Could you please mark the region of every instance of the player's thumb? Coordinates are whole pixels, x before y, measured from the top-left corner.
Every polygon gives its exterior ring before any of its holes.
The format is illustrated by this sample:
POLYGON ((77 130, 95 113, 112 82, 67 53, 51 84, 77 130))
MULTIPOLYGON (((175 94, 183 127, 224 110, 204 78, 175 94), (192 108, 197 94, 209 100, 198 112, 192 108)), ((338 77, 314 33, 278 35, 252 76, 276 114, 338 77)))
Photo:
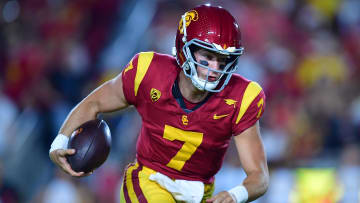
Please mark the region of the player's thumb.
POLYGON ((212 198, 206 200, 206 203, 210 203, 214 201, 215 200, 213 196, 212 198))
POLYGON ((74 149, 67 149, 66 152, 67 155, 71 155, 75 154, 76 150, 74 149))

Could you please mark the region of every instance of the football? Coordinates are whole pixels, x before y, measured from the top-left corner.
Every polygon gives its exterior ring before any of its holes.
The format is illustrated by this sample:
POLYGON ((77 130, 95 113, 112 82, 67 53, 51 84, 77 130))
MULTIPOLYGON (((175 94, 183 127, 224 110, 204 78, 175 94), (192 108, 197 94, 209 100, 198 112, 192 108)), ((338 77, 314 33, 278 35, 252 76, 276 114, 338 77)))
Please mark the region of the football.
POLYGON ((75 149, 76 151, 74 155, 67 156, 67 160, 74 171, 79 172, 83 172, 87 173, 94 170, 103 164, 106 160, 109 154, 111 146, 111 133, 109 128, 107 124, 104 120, 95 119, 84 123, 75 130, 72 134, 69 140, 68 145, 68 149, 75 149))

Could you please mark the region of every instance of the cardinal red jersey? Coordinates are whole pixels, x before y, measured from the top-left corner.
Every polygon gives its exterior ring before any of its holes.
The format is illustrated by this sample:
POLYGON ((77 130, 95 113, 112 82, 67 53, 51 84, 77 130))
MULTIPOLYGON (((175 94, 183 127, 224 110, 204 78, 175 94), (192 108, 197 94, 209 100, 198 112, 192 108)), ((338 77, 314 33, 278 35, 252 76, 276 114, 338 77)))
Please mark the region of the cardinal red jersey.
POLYGON ((122 72, 123 89, 125 97, 128 103, 134 105, 141 116, 143 123, 137 143, 137 159, 141 164, 175 179, 198 180, 207 183, 213 182, 213 178, 220 168, 231 137, 239 134, 256 123, 263 113, 265 105, 265 96, 261 87, 256 83, 234 74, 222 92, 212 94, 199 108, 191 112, 187 112, 180 106, 173 93, 174 84, 181 70, 174 57, 151 52, 144 52, 136 55, 122 72))

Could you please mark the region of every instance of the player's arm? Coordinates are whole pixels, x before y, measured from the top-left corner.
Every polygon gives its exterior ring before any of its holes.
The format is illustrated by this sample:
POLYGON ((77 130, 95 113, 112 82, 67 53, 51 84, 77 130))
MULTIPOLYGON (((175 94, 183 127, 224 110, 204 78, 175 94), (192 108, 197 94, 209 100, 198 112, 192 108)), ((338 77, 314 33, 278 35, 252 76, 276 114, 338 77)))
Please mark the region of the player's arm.
MULTIPOLYGON (((77 105, 74 107, 65 120, 61 128, 60 127, 59 135, 55 139, 51 147, 62 148, 58 146, 53 146, 55 145, 67 142, 68 138, 75 129, 83 123, 90 120, 95 119, 98 113, 109 112, 125 108, 129 105, 126 100, 124 94, 121 73, 118 76, 106 82, 97 88, 93 91, 77 105)), ((54 150, 50 149, 50 157, 53 162, 62 169, 69 174, 73 176, 80 176, 89 175, 82 172, 78 173, 72 170, 70 166, 66 160, 66 156, 76 153, 74 149, 58 149, 54 150)))
POLYGON ((241 185, 234 188, 229 191, 224 191, 219 193, 206 202, 236 202, 233 200, 237 198, 238 202, 252 201, 263 195, 266 191, 268 187, 269 183, 269 176, 267 163, 263 145, 260 135, 259 127, 259 123, 257 120, 256 124, 234 137, 235 142, 241 164, 246 173, 247 177, 246 178, 241 185))
POLYGON ((248 193, 248 200, 252 201, 263 195, 266 191, 268 187, 269 183, 269 175, 266 157, 261 137, 260 138, 259 121, 257 121, 256 124, 246 130, 240 134, 234 137, 235 142, 241 164, 247 176, 242 184, 246 189, 248 193))
POLYGON ((95 119, 97 114, 100 113, 110 112, 122 109, 127 107, 128 105, 123 92, 122 83, 122 78, 120 73, 119 75, 112 79, 106 82, 97 88, 93 91, 76 106, 73 109, 69 114, 65 121, 60 129, 59 133, 69 136, 75 129, 83 123, 90 120, 95 119))

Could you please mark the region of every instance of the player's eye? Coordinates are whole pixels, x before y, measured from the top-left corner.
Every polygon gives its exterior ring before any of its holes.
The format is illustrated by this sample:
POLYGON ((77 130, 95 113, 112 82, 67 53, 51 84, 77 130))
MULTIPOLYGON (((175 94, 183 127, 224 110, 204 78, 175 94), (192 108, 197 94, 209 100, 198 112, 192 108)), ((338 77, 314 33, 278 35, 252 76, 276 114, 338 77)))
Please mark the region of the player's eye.
POLYGON ((208 54, 205 55, 205 56, 207 60, 213 60, 214 57, 212 55, 208 54))
POLYGON ((204 60, 200 60, 200 64, 205 65, 203 66, 208 66, 210 64, 208 62, 204 60))

